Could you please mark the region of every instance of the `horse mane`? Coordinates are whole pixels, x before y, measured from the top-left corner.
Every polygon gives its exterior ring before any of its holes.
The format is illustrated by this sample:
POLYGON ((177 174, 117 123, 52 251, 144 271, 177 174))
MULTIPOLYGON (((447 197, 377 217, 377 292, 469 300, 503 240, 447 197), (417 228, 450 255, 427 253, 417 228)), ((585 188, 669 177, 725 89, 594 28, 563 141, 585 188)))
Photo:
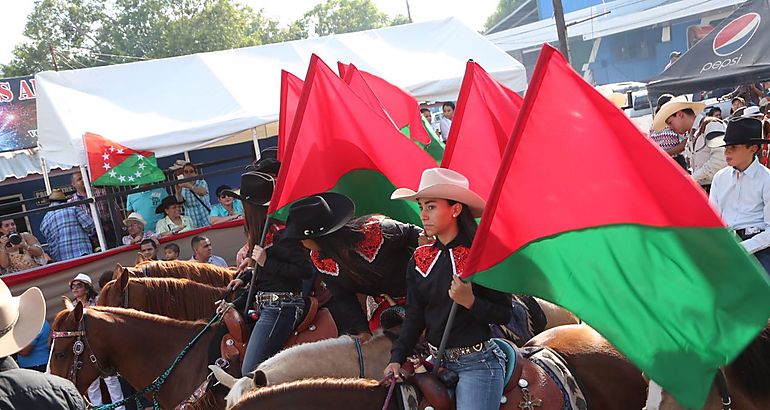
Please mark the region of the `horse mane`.
POLYGON ((371 379, 349 378, 317 378, 315 379, 307 379, 284 383, 278 385, 262 387, 248 392, 237 404, 244 406, 247 400, 252 401, 257 401, 266 396, 283 393, 294 393, 306 390, 332 390, 336 389, 357 390, 369 390, 380 386, 379 382, 371 379))
POLYGON ((97 306, 93 306, 86 309, 92 315, 95 311, 97 316, 102 315, 107 316, 107 315, 125 318, 131 318, 149 322, 157 323, 167 327, 172 327, 186 329, 193 329, 201 327, 208 322, 204 320, 188 321, 179 320, 160 315, 153 314, 131 309, 126 309, 117 307, 97 306))
POLYGON ((226 287, 215 287, 186 279, 172 278, 131 278, 128 287, 133 283, 142 286, 146 287, 147 311, 157 313, 174 318, 200 319, 214 314, 214 302, 222 298, 226 291, 226 287), (171 298, 172 295, 179 295, 182 297, 171 298))
POLYGON ((770 391, 767 387, 770 383, 770 321, 768 324, 730 366, 734 372, 738 382, 746 391, 747 395, 756 399, 770 397, 770 391))
POLYGON ((234 276, 234 271, 228 268, 224 268, 210 264, 190 261, 173 260, 175 261, 151 261, 139 264, 137 268, 147 269, 148 274, 157 277, 198 278, 202 281, 214 285, 226 285, 234 276))

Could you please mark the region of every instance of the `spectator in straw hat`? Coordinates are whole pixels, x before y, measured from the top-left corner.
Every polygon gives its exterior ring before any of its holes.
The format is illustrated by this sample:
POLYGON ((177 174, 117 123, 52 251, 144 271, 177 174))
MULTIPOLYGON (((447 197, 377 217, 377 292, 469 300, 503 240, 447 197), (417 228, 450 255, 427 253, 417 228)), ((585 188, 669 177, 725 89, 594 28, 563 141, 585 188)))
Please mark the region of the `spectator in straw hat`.
MULTIPOLYGON (((55 261, 63 261, 91 254, 93 249, 90 238, 95 232, 94 222, 91 217, 78 206, 71 206, 46 212, 39 228, 46 238, 48 243, 48 252, 55 261)), ((52 207, 66 202, 67 198, 61 190, 55 188, 49 196, 49 201, 52 207)))
POLYGON ((156 235, 151 231, 146 229, 146 222, 142 216, 142 215, 136 212, 132 212, 123 222, 126 227, 128 235, 123 236, 122 241, 124 245, 137 244, 144 240, 156 235))
POLYGON ((31 287, 17 297, 13 297, 5 283, 0 280, 0 408, 7 409, 86 409, 86 404, 73 384, 69 381, 60 377, 27 369, 20 369, 11 356, 29 345, 39 334, 45 321, 46 310, 44 296, 38 287, 31 287))
POLYGON ((730 120, 720 145, 724 147, 726 161, 729 166, 717 172, 713 179, 709 198, 717 211, 730 229, 734 230, 746 250, 754 255, 766 270, 770 272, 770 212, 770 170, 761 164, 757 157, 762 145, 769 141, 762 138, 762 122, 754 118, 739 117, 730 120))
POLYGON ((682 154, 685 148, 687 139, 695 120, 697 113, 703 110, 702 103, 696 113, 689 104, 692 104, 682 97, 674 97, 669 94, 665 94, 659 97, 655 117, 659 122, 653 122, 653 128, 650 132, 650 138, 654 140, 663 150, 685 169, 687 169, 687 165, 682 154), (671 117, 671 125, 667 120, 671 117))

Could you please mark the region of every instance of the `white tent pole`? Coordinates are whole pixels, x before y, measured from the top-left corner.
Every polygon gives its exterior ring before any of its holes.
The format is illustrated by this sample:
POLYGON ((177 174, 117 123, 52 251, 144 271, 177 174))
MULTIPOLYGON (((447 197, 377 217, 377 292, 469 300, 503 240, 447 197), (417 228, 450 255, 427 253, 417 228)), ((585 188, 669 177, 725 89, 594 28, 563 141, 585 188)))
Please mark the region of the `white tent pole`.
MULTIPOLYGON (((100 247, 102 251, 108 250, 107 249, 106 243, 100 219, 97 210, 95 202, 90 202, 89 206, 95 227, 96 232, 100 247)), ((80 165, 80 169, 86 192, 87 198, 95 198, 92 191, 91 182, 85 167, 86 166, 80 165)))
POLYGON ((190 159, 189 153, 190 152, 186 151, 185 150, 184 155, 185 162, 191 162, 190 159))
POLYGON ((52 190, 50 181, 48 168, 45 160, 43 156, 41 156, 38 150, 38 153, 41 165, 41 168, 43 176, 46 192, 49 196, 52 190))
POLYGON ((255 152, 255 160, 259 160, 261 157, 261 153, 260 148, 258 142, 258 138, 256 128, 255 126, 253 129, 252 127, 252 136, 255 152))

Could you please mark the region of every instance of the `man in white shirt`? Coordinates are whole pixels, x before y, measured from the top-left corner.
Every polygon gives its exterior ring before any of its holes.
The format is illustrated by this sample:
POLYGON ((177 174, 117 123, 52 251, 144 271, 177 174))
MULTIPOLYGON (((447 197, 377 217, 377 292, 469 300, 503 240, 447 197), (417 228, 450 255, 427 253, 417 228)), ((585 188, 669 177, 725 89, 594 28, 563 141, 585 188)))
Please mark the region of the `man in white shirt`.
POLYGON ((761 151, 761 144, 770 142, 762 138, 762 122, 754 118, 734 118, 729 122, 724 136, 725 158, 728 166, 717 172, 713 179, 710 194, 710 200, 728 227, 733 230, 741 240, 741 244, 747 251, 755 256, 766 270, 770 273, 770 224, 770 170, 758 162, 757 154, 761 151))
POLYGON ((452 102, 445 102, 442 107, 443 115, 439 125, 442 141, 446 142, 448 138, 455 109, 455 104, 452 102))
POLYGON ((212 254, 212 246, 210 240, 204 236, 196 236, 192 238, 191 245, 193 252, 193 256, 191 260, 203 263, 207 263, 222 267, 228 267, 227 262, 222 258, 212 254))

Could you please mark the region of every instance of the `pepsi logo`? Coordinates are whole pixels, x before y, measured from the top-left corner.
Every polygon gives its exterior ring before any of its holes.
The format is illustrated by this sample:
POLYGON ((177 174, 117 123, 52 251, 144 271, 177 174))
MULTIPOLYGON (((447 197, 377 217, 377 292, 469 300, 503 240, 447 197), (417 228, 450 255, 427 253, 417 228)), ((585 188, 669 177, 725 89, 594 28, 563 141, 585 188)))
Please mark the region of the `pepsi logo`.
POLYGON ((757 31, 761 21, 761 16, 756 13, 747 13, 731 21, 718 32, 713 41, 713 49, 715 53, 720 56, 728 56, 738 51, 746 45, 757 31))

